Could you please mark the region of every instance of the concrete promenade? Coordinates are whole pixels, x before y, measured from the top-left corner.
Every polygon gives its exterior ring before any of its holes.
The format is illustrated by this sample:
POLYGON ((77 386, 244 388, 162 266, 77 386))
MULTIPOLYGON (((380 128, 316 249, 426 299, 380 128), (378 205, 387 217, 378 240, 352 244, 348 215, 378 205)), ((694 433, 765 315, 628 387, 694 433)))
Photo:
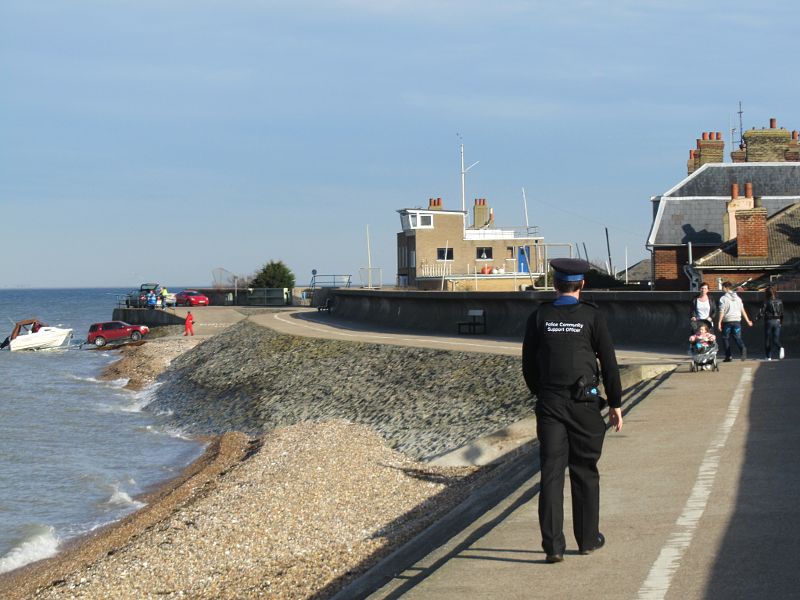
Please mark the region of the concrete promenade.
POLYGON ((799 380, 796 361, 751 361, 723 363, 721 373, 690 373, 685 365, 626 415, 624 431, 607 435, 601 466, 601 529, 608 539, 605 547, 591 556, 578 556, 571 532, 568 482, 565 530, 569 549, 562 564, 545 564, 536 517, 538 476, 534 476, 486 514, 420 562, 399 575, 370 598, 438 599, 630 598, 800 598, 800 502, 800 436, 796 433, 800 417, 797 389, 799 380))

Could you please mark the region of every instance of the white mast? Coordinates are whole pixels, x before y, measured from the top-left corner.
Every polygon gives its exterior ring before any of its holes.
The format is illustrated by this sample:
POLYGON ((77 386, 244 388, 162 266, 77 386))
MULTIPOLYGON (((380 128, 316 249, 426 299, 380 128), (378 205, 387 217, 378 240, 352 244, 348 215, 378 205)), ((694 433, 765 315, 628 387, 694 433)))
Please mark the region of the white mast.
POLYGON ((366 228, 367 245, 368 261, 368 288, 372 288, 371 273, 372 270, 371 265, 371 251, 370 244, 369 225, 367 225, 366 228))
MULTIPOLYGON (((468 171, 479 163, 479 161, 477 161, 465 169, 464 164, 464 146, 462 142, 460 145, 461 167, 461 186, 462 208, 462 212, 466 212, 465 191, 465 176, 468 171)), ((460 140, 461 138, 460 134, 457 134, 460 140)))

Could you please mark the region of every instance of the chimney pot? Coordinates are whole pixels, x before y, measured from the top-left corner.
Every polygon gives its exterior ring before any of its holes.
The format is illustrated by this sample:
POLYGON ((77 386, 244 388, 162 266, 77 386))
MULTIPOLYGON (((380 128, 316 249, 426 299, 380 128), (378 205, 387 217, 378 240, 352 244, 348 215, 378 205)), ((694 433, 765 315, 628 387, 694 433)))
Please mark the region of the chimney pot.
POLYGON ((709 133, 707 132, 703 132, 702 135, 702 140, 708 140, 709 138, 709 133))
POLYGON ((694 159, 695 157, 695 151, 692 149, 690 149, 689 152, 689 159, 694 159))
POLYGON ((770 128, 773 129, 777 128, 777 119, 775 118, 770 118, 770 128))
POLYGON ((701 145, 701 139, 698 138, 696 141, 696 145, 697 149, 700 149, 701 145))
POLYGON ((796 130, 795 129, 792 133, 792 139, 796 141, 799 139, 800 139, 800 133, 796 130))
POLYGON ((716 132, 716 140, 718 141, 722 140, 722 133, 720 132, 716 132))
POLYGON ((746 182, 745 185, 745 197, 748 198, 752 198, 753 196, 753 187, 752 182, 746 182))
POLYGON ((731 186, 731 199, 737 199, 739 196, 739 187, 738 183, 732 183, 731 186))

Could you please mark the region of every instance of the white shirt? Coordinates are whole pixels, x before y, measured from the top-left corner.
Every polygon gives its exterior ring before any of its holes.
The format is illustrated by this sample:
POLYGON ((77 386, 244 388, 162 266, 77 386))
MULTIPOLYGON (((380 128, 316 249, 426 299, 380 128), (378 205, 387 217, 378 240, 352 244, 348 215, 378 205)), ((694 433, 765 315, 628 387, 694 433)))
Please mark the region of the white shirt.
POLYGON ((698 298, 696 301, 696 315, 697 319, 702 320, 706 320, 709 318, 711 309, 710 302, 708 298, 704 301, 698 298))

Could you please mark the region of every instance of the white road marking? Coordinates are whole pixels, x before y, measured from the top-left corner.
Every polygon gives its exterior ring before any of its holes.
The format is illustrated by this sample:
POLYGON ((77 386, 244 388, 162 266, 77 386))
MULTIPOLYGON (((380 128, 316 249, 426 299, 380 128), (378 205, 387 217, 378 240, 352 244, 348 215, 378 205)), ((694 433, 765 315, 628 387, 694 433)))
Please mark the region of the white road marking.
POLYGON ((479 344, 457 341, 451 341, 438 338, 434 340, 422 336, 416 337, 402 337, 399 335, 380 335, 362 331, 356 332, 348 332, 340 330, 323 327, 317 327, 305 323, 301 323, 296 320, 287 320, 281 314, 275 313, 274 318, 291 327, 302 327, 323 334, 332 334, 368 340, 398 340, 408 342, 418 346, 422 342, 481 348, 490 353, 494 349, 499 349, 519 351, 521 344, 516 346, 479 344))
POLYGON ((653 564, 637 596, 641 600, 662 600, 669 590, 672 580, 680 565, 682 557, 689 546, 707 505, 718 469, 722 452, 738 415, 745 393, 746 388, 752 379, 752 368, 745 368, 728 407, 726 415, 706 453, 700 467, 695 484, 681 514, 676 522, 676 528, 653 564))

